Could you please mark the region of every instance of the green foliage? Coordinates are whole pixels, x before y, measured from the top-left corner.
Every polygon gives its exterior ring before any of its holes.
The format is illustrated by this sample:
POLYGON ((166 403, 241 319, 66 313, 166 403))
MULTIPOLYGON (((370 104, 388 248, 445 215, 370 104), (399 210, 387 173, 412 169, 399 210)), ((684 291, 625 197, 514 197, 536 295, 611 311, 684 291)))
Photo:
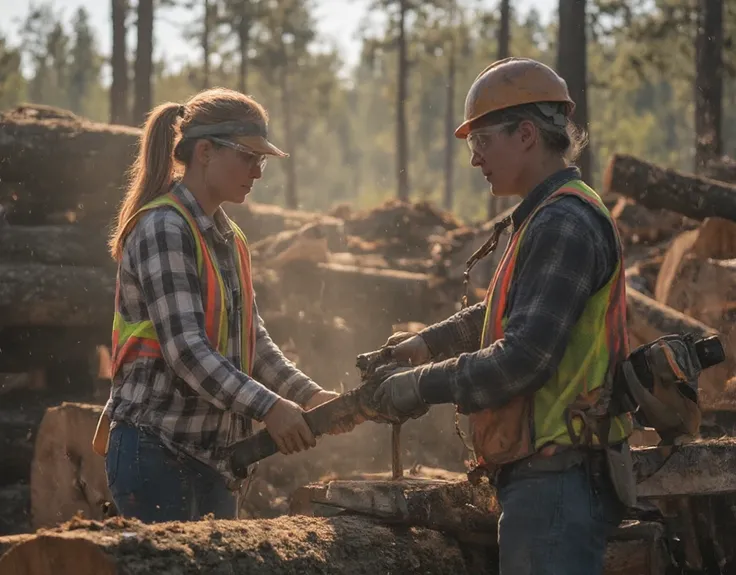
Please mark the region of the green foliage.
MULTIPOLYGON (((241 18, 247 16, 250 36, 247 91, 268 108, 271 115, 271 137, 277 145, 287 147, 281 74, 287 70, 294 137, 293 150, 301 208, 325 210, 342 201, 365 207, 395 196, 396 30, 397 0, 379 0, 371 10, 382 16, 383 29, 364 28, 360 61, 354 70, 344 70, 340 53, 321 42, 316 31, 313 0, 209 0, 218 7, 212 28, 210 85, 238 86, 239 53, 238 34, 241 18)), ((690 0, 588 0, 590 20, 588 53, 590 129, 596 180, 614 152, 626 152, 668 166, 691 171, 693 162, 694 68, 695 3, 690 0)), ((450 0, 411 1, 407 27, 409 67, 407 113, 412 198, 441 202, 444 185, 445 123, 449 39, 454 38, 457 58, 454 113, 457 125, 461 122, 466 91, 477 74, 496 58, 498 23, 496 3, 457 0, 457 17, 449 18, 450 0)), ((83 9, 67 21, 47 3, 32 7, 22 27, 22 45, 9 47, 0 37, 0 105, 5 108, 24 100, 63 106, 96 120, 107 118, 108 94, 100 73, 105 56, 99 53, 99 35, 110 30, 91 30, 83 9)), ((183 69, 173 70, 166 61, 155 63, 154 101, 183 101, 200 89, 202 77, 201 18, 181 27, 192 45, 192 61, 183 69)), ((511 54, 536 58, 554 66, 556 54, 556 22, 544 25, 536 12, 522 14, 512 9, 511 54)), ((454 142, 455 212, 466 220, 483 220, 488 186, 478 172, 469 166, 469 153, 463 141, 454 142)), ((736 157, 736 0, 725 0, 725 23, 723 120, 724 150, 736 157)), ((286 162, 272 161, 254 196, 256 200, 283 203, 286 184, 286 162)), ((157 14, 166 14, 167 3, 160 3, 157 14)), ((195 0, 172 0, 172 5, 195 0)), ((203 0, 196 0, 200 14, 203 0)))

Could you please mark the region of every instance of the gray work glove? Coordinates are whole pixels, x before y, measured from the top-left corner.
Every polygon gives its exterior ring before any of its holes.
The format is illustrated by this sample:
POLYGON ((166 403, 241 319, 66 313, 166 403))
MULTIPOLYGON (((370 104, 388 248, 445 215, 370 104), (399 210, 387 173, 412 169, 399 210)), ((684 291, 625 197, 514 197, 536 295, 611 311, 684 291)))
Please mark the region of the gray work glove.
POLYGON ((428 412, 430 406, 421 398, 419 391, 419 372, 414 368, 398 368, 389 375, 380 385, 376 391, 373 398, 380 411, 389 417, 402 419, 407 418, 419 418, 428 412))

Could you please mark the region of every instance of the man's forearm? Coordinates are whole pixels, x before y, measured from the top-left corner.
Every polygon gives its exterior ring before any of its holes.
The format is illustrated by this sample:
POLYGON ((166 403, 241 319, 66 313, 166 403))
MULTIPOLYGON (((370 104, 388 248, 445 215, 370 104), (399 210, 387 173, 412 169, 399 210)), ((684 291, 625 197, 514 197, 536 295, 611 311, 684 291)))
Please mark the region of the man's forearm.
POLYGON ((430 326, 421 331, 419 335, 424 339, 434 360, 449 358, 478 350, 480 346, 480 340, 486 308, 485 303, 481 302, 460 311, 446 319, 430 326))

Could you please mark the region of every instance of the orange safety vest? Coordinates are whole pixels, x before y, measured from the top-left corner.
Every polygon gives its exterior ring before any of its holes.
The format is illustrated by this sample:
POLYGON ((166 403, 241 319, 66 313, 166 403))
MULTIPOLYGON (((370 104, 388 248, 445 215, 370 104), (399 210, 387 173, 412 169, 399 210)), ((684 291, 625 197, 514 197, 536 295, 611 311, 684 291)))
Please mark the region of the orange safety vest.
MULTIPOLYGON (((165 206, 173 208, 182 215, 189 226, 195 239, 196 261, 201 284, 206 334, 212 346, 222 355, 226 355, 228 346, 228 320, 225 299, 225 285, 215 259, 192 214, 174 194, 170 192, 144 205, 125 223, 126 227, 132 225, 143 212, 165 206)), ((120 286, 118 281, 116 290, 112 337, 112 374, 113 378, 123 364, 133 362, 137 357, 162 358, 161 347, 153 324, 149 319, 138 322, 127 322, 120 312, 120 286)), ((251 260, 246 237, 238 226, 231 220, 227 218, 233 230, 237 256, 237 272, 243 296, 241 342, 241 370, 250 375, 255 343, 255 328, 252 311, 254 296, 251 277, 251 260)))
MULTIPOLYGON (((575 442, 570 435, 569 423, 577 437, 583 434, 583 420, 568 420, 568 407, 592 406, 599 397, 607 378, 612 377, 617 364, 628 356, 628 336, 626 326, 626 303, 623 261, 621 257, 608 283, 590 297, 581 316, 573 328, 565 353, 553 376, 533 395, 516 397, 499 409, 487 409, 468 415, 473 444, 479 465, 492 469, 530 455, 548 445, 569 445, 575 442)), ((580 180, 574 180, 555 191, 528 216, 512 236, 493 277, 486 295, 486 314, 481 340, 481 349, 504 337, 507 318, 507 302, 520 247, 529 224, 539 210, 566 195, 573 195, 590 204, 610 220, 621 254, 621 242, 610 214, 598 195, 580 180)), ((632 425, 630 414, 612 417, 608 441, 614 443, 623 440, 631 433, 632 425)), ((594 437, 593 444, 600 444, 594 437)))

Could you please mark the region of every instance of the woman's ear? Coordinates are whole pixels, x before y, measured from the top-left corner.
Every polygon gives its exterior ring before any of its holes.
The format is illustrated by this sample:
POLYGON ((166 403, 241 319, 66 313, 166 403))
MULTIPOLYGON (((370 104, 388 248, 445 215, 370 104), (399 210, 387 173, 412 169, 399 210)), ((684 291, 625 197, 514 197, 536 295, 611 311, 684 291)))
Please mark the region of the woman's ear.
POLYGON ((209 163, 213 147, 210 141, 203 139, 201 139, 196 142, 193 153, 193 158, 200 164, 205 166, 209 163))

